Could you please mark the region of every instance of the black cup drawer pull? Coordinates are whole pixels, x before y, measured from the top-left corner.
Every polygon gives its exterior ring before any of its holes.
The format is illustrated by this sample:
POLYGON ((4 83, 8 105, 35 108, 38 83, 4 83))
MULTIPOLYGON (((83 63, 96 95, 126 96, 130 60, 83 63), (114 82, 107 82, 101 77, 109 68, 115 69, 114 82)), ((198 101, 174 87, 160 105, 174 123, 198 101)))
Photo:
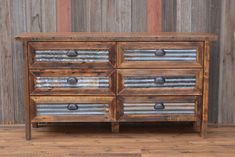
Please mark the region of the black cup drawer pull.
POLYGON ((165 78, 163 77, 156 77, 155 79, 155 83, 158 84, 164 84, 165 82, 165 78))
POLYGON ((79 54, 74 50, 69 50, 66 55, 69 57, 75 57, 79 54))
POLYGON ((157 49, 155 52, 155 56, 165 56, 166 53, 165 52, 163 49, 157 49))
POLYGON ((68 104, 67 107, 68 110, 78 110, 78 105, 76 104, 68 104))
POLYGON ((78 81, 76 77, 70 77, 67 79, 67 83, 72 84, 76 84, 78 81))
POLYGON ((156 110, 163 110, 165 108, 164 103, 155 103, 154 108, 156 110))

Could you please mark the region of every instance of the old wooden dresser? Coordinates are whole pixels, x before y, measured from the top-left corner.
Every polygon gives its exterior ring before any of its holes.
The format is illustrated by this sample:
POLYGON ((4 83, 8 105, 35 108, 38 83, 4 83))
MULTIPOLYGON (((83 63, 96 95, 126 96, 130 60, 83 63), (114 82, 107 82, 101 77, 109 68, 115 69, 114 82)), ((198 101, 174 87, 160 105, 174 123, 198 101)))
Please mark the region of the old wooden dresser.
POLYGON ((119 132, 119 122, 163 121, 182 121, 193 122, 197 128, 199 128, 202 136, 205 136, 207 131, 208 107, 208 85, 209 63, 209 45, 210 41, 215 40, 216 36, 203 33, 161 33, 157 34, 139 33, 24 33, 15 38, 23 41, 25 58, 25 87, 26 139, 31 139, 31 124, 36 125, 40 122, 111 122, 111 127, 113 132, 119 132))

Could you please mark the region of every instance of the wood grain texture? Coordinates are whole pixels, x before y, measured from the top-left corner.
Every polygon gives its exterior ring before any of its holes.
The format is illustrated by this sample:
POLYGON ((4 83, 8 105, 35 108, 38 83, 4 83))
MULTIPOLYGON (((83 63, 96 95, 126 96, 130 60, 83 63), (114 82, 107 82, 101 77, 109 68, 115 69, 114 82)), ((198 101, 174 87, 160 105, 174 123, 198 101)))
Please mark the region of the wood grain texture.
MULTIPOLYGON (((198 1, 190 0, 163 0, 163 31, 194 32, 208 32, 219 35, 220 33, 221 9, 221 0, 196 0, 198 1)), ((215 124, 218 120, 218 98, 219 70, 219 49, 220 45, 219 41, 212 44, 211 50, 212 52, 210 65, 211 69, 210 78, 209 85, 210 83, 209 94, 209 121, 215 124)))
POLYGON ((147 28, 148 26, 147 31, 150 32, 161 32, 162 28, 162 0, 147 0, 147 28))
POLYGON ((230 0, 226 1, 222 1, 222 11, 221 30, 221 34, 220 61, 220 79, 219 84, 220 82, 219 95, 219 123, 234 123, 235 121, 235 104, 234 106, 235 98, 235 80, 234 82, 235 72, 234 70, 235 66, 235 59, 234 61, 235 55, 235 11, 233 8, 234 4, 235 6, 235 1, 230 0))
POLYGON ((134 32, 146 32, 147 30, 147 1, 145 0, 132 0, 132 6, 131 11, 132 9, 131 16, 131 22, 132 20, 131 31, 134 32))
POLYGON ((14 70, 13 76, 14 94, 13 92, 14 99, 14 103, 15 123, 23 123, 24 121, 24 102, 25 104, 23 90, 25 86, 23 79, 25 75, 21 75, 24 70, 24 66, 25 61, 23 56, 24 56, 22 43, 15 41, 13 37, 19 33, 27 31, 26 28, 26 1, 24 0, 20 1, 16 0, 13 0, 11 4, 12 22, 11 20, 12 40, 12 48, 13 58, 12 56, 13 62, 13 72, 14 70))
MULTIPOLYGON (((41 8, 42 12, 42 31, 45 32, 56 32, 56 25, 57 19, 55 18, 59 16, 55 16, 56 14, 56 0, 42 0, 41 8)), ((65 24, 70 22, 71 21, 67 21, 65 20, 67 19, 63 20, 64 25, 65 24)), ((66 16, 65 12, 63 15, 63 18, 67 17, 66 16)), ((63 4, 63 8, 66 8, 65 4, 64 6, 63 4)), ((69 0, 65 1, 68 3, 69 3, 69 0)), ((70 19, 69 17, 66 18, 70 19)), ((68 25, 67 27, 69 27, 68 25)))
MULTIPOLYGON (((54 10, 56 6, 56 13, 57 16, 53 16, 57 21, 57 25, 56 25, 58 33, 59 32, 66 32, 71 31, 71 0, 57 0, 56 3, 56 5, 48 7, 50 10, 50 8, 54 10), (58 18, 55 18, 56 17, 58 18)), ((54 3, 53 1, 49 1, 49 3, 54 3)), ((44 1, 48 3, 48 1, 46 0, 44 1)), ((51 21, 46 21, 49 22, 51 21)))
POLYGON ((11 33, 12 35, 11 26, 11 11, 10 1, 1 0, 0 3, 0 43, 1 53, 0 58, 1 68, 0 75, 1 79, 0 80, 1 84, 0 89, 1 99, 0 103, 1 109, 1 123, 7 124, 11 124, 14 123, 14 99, 13 92, 14 94, 13 83, 13 75, 12 58, 13 56, 11 44, 11 33))
POLYGON ((191 132, 187 126, 168 126, 163 127, 156 124, 154 125, 142 124, 136 125, 125 124, 121 125, 121 134, 116 134, 110 133, 110 125, 106 124, 82 124, 75 126, 76 125, 70 126, 44 127, 33 129, 34 133, 33 140, 29 142, 24 140, 24 137, 22 133, 24 128, 20 126, 5 126, 5 128, 0 127, 0 147, 2 148, 0 151, 0 156, 8 157, 27 156, 39 156, 50 157, 54 156, 59 157, 71 156, 88 157, 166 157, 198 157, 199 155, 202 157, 218 157, 220 156, 233 157, 235 152, 235 127, 209 128, 208 138, 203 140, 196 134, 191 132))

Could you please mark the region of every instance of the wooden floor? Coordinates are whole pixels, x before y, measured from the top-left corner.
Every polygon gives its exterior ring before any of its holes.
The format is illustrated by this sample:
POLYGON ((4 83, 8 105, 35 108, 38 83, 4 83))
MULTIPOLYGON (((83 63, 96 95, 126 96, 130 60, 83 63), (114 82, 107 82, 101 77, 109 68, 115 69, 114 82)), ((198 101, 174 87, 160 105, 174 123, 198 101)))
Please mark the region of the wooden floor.
POLYGON ((0 157, 6 157, 10 156, 17 157, 29 157, 33 156, 52 157, 114 157, 186 157, 226 157, 228 156, 235 157, 235 127, 229 127, 209 128, 208 137, 207 139, 203 139, 191 129, 191 126, 173 126, 175 127, 152 125, 129 125, 121 126, 121 132, 117 134, 110 132, 109 124, 93 124, 89 125, 81 124, 73 128, 69 126, 43 127, 33 129, 33 137, 31 141, 26 141, 24 137, 24 129, 22 126, 4 127, 0 127, 0 157))

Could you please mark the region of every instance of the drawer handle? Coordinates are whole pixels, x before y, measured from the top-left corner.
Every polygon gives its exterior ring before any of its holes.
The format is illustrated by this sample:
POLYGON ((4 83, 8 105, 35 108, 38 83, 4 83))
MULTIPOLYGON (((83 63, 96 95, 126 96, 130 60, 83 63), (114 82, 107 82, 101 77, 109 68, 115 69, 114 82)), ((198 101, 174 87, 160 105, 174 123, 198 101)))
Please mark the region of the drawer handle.
POLYGON ((156 110, 163 110, 165 108, 164 103, 155 103, 154 108, 156 110))
POLYGON ((75 57, 79 54, 74 50, 69 50, 66 55, 69 57, 75 57))
POLYGON ((76 77, 70 77, 67 79, 67 83, 72 84, 76 84, 78 81, 76 77))
POLYGON ((67 107, 68 110, 78 110, 78 105, 76 104, 68 104, 67 107))
POLYGON ((156 77, 155 79, 155 83, 160 84, 164 84, 165 82, 165 78, 163 77, 156 77))
POLYGON ((166 52, 162 49, 157 49, 155 52, 155 56, 165 56, 166 52))

